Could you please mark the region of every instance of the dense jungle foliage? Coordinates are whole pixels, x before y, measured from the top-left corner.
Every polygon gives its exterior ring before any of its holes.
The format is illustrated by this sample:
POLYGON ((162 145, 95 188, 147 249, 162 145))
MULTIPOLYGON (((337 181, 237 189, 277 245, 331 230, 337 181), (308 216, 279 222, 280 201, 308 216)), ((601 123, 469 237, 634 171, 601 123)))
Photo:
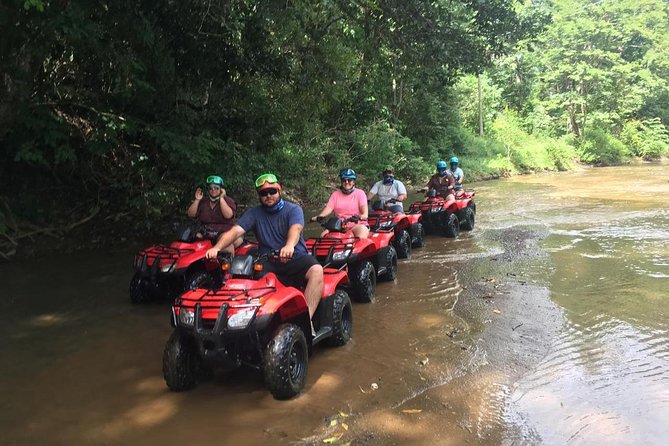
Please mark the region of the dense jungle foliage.
POLYGON ((539 170, 569 169, 575 162, 620 163, 633 156, 655 160, 669 152, 666 126, 669 121, 669 25, 667 0, 542 0, 527 2, 508 0, 316 0, 312 1, 268 0, 6 0, 0 7, 0 142, 3 147, 0 180, 0 255, 11 256, 22 238, 44 234, 61 235, 81 225, 93 232, 116 226, 128 231, 153 230, 155 223, 183 215, 196 185, 212 172, 224 176, 228 192, 240 202, 253 202, 252 180, 267 170, 278 174, 291 198, 316 201, 328 194, 340 167, 353 167, 360 175, 362 188, 371 184, 385 165, 393 164, 400 179, 422 186, 437 161, 457 154, 469 179, 539 170), (479 89, 483 114, 479 116, 479 89))

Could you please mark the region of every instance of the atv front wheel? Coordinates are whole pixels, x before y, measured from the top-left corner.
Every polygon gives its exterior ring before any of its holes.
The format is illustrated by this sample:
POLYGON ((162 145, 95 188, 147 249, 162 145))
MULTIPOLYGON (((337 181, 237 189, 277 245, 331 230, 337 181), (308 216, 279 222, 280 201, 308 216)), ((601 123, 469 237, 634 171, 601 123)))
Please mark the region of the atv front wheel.
POLYGON ((202 366, 202 362, 197 350, 194 339, 177 329, 171 335, 166 344, 163 356, 163 373, 166 384, 173 391, 178 392, 192 389, 197 385, 202 366))
POLYGON ((306 339, 302 330, 294 324, 285 324, 280 326, 277 333, 270 341, 265 349, 263 365, 265 381, 267 386, 272 394, 276 399, 286 399, 294 397, 302 391, 304 387, 308 368, 308 353, 306 339))
POLYGON ((328 344, 332 346, 341 346, 347 343, 351 339, 352 325, 352 307, 350 299, 347 293, 344 290, 338 289, 335 292, 333 304, 333 334, 328 340, 328 344))
POLYGON ((386 254, 386 269, 383 274, 380 278, 385 281, 394 281, 397 277, 397 254, 393 246, 388 246, 388 250, 386 254))
POLYGON ((354 295, 357 301, 365 303, 373 303, 375 300, 376 278, 376 272, 373 264, 370 261, 366 260, 360 263, 357 267, 353 269, 351 281, 352 281, 354 295))
POLYGON ((460 225, 459 220, 456 214, 448 213, 444 213, 442 216, 442 233, 447 237, 454 238, 458 236, 460 229, 460 225))
POLYGON ((205 271, 196 271, 186 276, 186 290, 194 290, 198 288, 202 288, 211 289, 214 287, 214 280, 211 274, 205 271))
POLYGON ((145 288, 143 284, 143 280, 140 273, 138 271, 133 277, 130 282, 129 291, 130 299, 133 304, 141 304, 149 302, 150 298, 149 294, 145 288))
POLYGON ((471 206, 468 206, 461 210, 460 217, 460 229, 469 231, 474 228, 475 220, 475 213, 471 206))
POLYGON ((412 245, 411 240, 411 236, 407 230, 402 230, 397 234, 393 243, 397 253, 397 257, 401 259, 406 259, 410 258, 411 254, 411 247, 412 245))
POLYGON ((414 225, 414 235, 412 238, 412 248, 419 248, 425 246, 425 242, 424 238, 425 234, 425 229, 422 224, 423 223, 419 222, 414 225))

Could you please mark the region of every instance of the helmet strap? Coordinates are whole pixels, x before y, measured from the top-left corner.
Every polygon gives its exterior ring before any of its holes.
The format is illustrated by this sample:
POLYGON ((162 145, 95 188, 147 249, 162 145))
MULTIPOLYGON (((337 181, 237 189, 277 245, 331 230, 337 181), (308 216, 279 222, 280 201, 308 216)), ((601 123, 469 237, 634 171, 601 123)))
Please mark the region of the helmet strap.
POLYGON ((342 185, 340 188, 341 192, 347 195, 351 194, 356 188, 354 185, 351 189, 345 189, 342 185))
POLYGON ((221 197, 220 195, 216 197, 212 197, 209 193, 208 195, 209 199, 212 202, 217 202, 219 201, 221 197))

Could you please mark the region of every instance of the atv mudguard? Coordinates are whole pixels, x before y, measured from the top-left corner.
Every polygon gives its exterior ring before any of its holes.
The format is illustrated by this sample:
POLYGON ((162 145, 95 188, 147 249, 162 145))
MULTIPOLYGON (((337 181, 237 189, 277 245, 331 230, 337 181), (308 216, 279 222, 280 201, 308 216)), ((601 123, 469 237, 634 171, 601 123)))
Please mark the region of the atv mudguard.
POLYGON ((343 285, 348 285, 349 281, 348 274, 346 270, 337 269, 333 268, 324 268, 324 282, 322 296, 329 296, 335 293, 337 288, 343 285))

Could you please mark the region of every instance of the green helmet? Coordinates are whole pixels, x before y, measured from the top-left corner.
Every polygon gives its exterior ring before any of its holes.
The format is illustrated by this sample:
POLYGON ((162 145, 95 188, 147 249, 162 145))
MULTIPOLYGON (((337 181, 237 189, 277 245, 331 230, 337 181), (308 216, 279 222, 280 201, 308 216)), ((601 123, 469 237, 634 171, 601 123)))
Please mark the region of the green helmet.
POLYGON ((221 186, 223 186, 224 182, 222 177, 215 175, 209 175, 206 180, 206 184, 215 184, 221 186))

